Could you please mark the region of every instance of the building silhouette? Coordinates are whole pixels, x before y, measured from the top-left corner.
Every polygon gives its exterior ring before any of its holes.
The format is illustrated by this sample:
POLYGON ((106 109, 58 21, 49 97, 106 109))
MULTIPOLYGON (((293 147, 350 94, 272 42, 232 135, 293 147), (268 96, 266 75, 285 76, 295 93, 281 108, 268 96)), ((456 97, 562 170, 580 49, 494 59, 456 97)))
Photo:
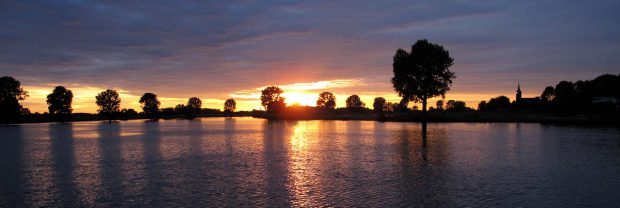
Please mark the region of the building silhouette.
POLYGON ((528 98, 523 98, 522 96, 522 92, 520 88, 520 82, 518 82, 515 101, 514 100, 514 105, 519 109, 532 109, 537 107, 540 106, 541 102, 541 101, 540 97, 528 98))

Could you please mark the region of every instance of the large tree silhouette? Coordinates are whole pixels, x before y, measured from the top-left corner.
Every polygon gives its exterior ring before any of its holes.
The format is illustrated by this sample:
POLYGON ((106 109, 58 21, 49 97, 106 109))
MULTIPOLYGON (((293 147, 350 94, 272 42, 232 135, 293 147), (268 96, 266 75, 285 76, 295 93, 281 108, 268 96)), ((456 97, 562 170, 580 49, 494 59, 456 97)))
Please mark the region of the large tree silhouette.
POLYGON ((227 99, 224 104, 224 112, 228 114, 232 114, 236 109, 236 101, 233 99, 227 99))
POLYGON ((285 108, 284 98, 280 96, 283 92, 283 90, 276 86, 270 86, 262 90, 261 95, 261 103, 264 108, 269 112, 276 112, 285 108))
POLYGON ((547 101, 552 101, 555 97, 555 91, 553 87, 551 86, 547 86, 542 93, 540 97, 542 100, 547 101))
POLYGON ((159 101, 157 97, 158 96, 153 93, 146 93, 140 98, 139 102, 144 113, 146 115, 152 118, 158 116, 159 112, 160 101, 159 101))
POLYGON ((69 90, 62 86, 58 86, 54 88, 52 93, 47 96, 47 100, 48 108, 50 116, 60 118, 58 119, 65 120, 70 116, 72 112, 72 104, 73 94, 71 90, 69 90))
POLYGON ((376 112, 381 113, 383 112, 386 105, 386 100, 382 97, 377 97, 374 99, 373 106, 373 110, 376 112))
POLYGON ((358 95, 350 95, 346 100, 346 107, 349 108, 361 108, 365 107, 365 103, 363 103, 358 95))
POLYGON ((107 116, 110 121, 112 120, 112 117, 120 111, 120 104, 121 100, 117 91, 109 89, 106 90, 101 92, 96 96, 96 103, 99 107, 98 111, 101 115, 106 116, 107 116))
POLYGON ((575 111, 575 109, 578 99, 578 94, 575 88, 575 85, 571 82, 565 81, 561 81, 556 85, 555 90, 555 96, 553 101, 557 110, 565 112, 575 111))
POLYGON ((200 112, 202 105, 202 103, 200 99, 196 97, 191 97, 193 98, 189 98, 189 99, 186 106, 188 115, 189 117, 193 117, 197 116, 200 112))
POLYGON ((509 109, 511 105, 510 100, 508 97, 504 96, 497 96, 499 97, 491 98, 486 104, 486 106, 484 106, 485 110, 495 111, 498 110, 507 110, 509 109))
POLYGON ((5 76, 0 78, 0 119, 3 122, 9 122, 14 121, 20 116, 22 107, 19 103, 19 101, 24 100, 28 95, 26 91, 21 88, 21 83, 12 77, 5 76))
POLYGON ((396 92, 402 97, 408 100, 416 102, 422 102, 422 109, 425 113, 427 105, 427 99, 438 96, 445 97, 445 93, 449 90, 453 79, 457 76, 448 69, 453 65, 453 59, 445 49, 440 45, 432 43, 426 40, 418 40, 411 48, 411 53, 401 49, 397 50, 393 58, 393 70, 394 76, 392 79, 393 86, 396 92))
POLYGON ((319 97, 317 101, 316 100, 317 107, 321 107, 327 109, 334 109, 336 106, 336 99, 332 92, 323 92, 319 94, 319 97))

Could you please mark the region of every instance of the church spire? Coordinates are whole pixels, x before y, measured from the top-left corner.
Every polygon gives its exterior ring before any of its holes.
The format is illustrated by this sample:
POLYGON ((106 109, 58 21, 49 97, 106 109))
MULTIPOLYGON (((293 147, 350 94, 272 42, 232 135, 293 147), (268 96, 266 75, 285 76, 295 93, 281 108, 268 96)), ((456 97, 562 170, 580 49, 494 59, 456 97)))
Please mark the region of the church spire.
POLYGON ((520 83, 518 80, 518 87, 516 93, 516 102, 520 102, 522 98, 522 93, 520 87, 520 83))

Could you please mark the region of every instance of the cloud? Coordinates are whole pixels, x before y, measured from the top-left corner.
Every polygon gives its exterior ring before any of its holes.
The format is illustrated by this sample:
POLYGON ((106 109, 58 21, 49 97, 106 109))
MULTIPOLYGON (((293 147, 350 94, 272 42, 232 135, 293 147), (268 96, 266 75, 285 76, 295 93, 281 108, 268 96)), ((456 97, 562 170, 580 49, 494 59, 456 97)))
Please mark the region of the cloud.
MULTIPOLYGON (((311 82, 301 83, 294 83, 282 85, 276 85, 286 93, 295 92, 299 93, 303 93, 314 92, 318 90, 336 90, 339 88, 346 88, 360 86, 364 85, 363 80, 359 79, 339 79, 335 80, 328 80, 311 82)), ((229 95, 232 97, 238 99, 246 99, 255 100, 260 98, 262 90, 270 86, 263 86, 259 87, 256 87, 252 89, 240 90, 229 95)))
POLYGON ((392 56, 398 47, 407 49, 418 39, 426 38, 447 48, 456 60, 452 70, 458 75, 451 93, 467 94, 480 93, 511 93, 518 79, 526 91, 537 91, 560 80, 590 79, 599 74, 617 72, 620 59, 614 58, 620 51, 620 27, 616 27, 620 14, 620 2, 609 0, 591 2, 547 0, 531 2, 517 1, 510 2, 466 1, 451 2, 437 1, 312 1, 308 2, 280 1, 193 1, 175 2, 155 0, 147 3, 122 1, 76 1, 66 0, 25 2, 7 0, 0 4, 0 74, 14 77, 31 87, 47 87, 49 83, 123 89, 134 95, 150 92, 181 100, 195 96, 207 99, 225 100, 233 94, 248 100, 256 94, 247 94, 245 98, 237 92, 275 83, 311 83, 317 80, 362 80, 363 84, 337 89, 346 94, 369 91, 393 94, 390 84, 392 56))

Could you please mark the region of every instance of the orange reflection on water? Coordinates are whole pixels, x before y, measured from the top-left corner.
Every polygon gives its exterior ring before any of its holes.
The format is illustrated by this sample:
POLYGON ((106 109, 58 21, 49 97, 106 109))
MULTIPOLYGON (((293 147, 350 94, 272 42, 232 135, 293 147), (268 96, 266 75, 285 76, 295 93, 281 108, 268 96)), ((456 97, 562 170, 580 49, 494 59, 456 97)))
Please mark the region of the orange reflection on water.
POLYGON ((311 136, 317 132, 318 127, 316 122, 312 123, 303 121, 297 123, 293 128, 293 132, 290 136, 290 140, 291 150, 289 154, 288 173, 289 182, 288 186, 291 197, 291 204, 294 206, 308 207, 313 205, 313 198, 317 193, 313 192, 319 184, 316 183, 316 177, 311 173, 317 169, 317 155, 313 154, 317 152, 312 149, 316 148, 316 137, 311 136))

